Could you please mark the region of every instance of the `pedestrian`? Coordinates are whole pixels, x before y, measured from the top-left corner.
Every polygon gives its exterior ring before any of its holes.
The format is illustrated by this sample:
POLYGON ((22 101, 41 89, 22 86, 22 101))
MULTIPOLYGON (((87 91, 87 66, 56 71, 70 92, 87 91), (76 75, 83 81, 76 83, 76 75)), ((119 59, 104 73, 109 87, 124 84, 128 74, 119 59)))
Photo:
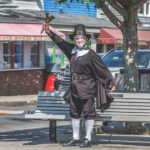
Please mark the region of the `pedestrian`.
POLYGON ((115 90, 116 86, 115 87, 115 82, 110 72, 101 59, 93 50, 87 47, 86 43, 91 37, 91 35, 86 33, 85 26, 81 24, 75 25, 74 28, 74 33, 70 35, 70 39, 74 41, 74 44, 72 44, 67 41, 66 41, 57 35, 52 31, 47 23, 43 23, 43 28, 47 34, 65 54, 68 58, 70 62, 71 78, 71 88, 72 98, 70 101, 70 113, 72 122, 73 136, 71 140, 63 145, 64 146, 73 146, 78 145, 81 147, 91 147, 91 135, 93 130, 94 124, 94 120, 96 115, 95 108, 94 96, 97 95, 97 107, 103 109, 103 105, 102 104, 108 103, 106 97, 107 99, 108 94, 106 95, 104 88, 104 87, 108 87, 113 91, 115 90), (84 115, 85 121, 86 134, 84 139, 81 143, 80 141, 80 123, 82 110, 84 115))

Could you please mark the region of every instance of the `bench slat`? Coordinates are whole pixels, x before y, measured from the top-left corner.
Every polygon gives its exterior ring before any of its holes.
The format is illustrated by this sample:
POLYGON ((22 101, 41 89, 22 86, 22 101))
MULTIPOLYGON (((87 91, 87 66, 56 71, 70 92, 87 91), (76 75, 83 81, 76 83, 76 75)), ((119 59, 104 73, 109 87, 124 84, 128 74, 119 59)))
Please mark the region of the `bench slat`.
POLYGON ((44 105, 51 104, 68 104, 64 101, 38 101, 37 105, 38 104, 46 104, 44 105))
POLYGON ((46 104, 48 103, 44 104, 40 104, 38 103, 37 107, 40 107, 38 108, 43 107, 48 107, 46 108, 51 107, 65 107, 69 108, 69 104, 46 104))
POLYGON ((58 100, 62 101, 64 99, 61 97, 38 97, 38 100, 42 100, 40 101, 44 100, 42 101, 46 100, 53 101, 58 100))
POLYGON ((150 120, 150 117, 143 117, 145 118, 138 116, 139 117, 132 116, 134 117, 127 116, 129 117, 125 116, 124 117, 120 116, 122 117, 118 116, 111 116, 113 117, 105 116, 101 116, 99 117, 100 116, 96 117, 96 120, 99 121, 109 121, 124 122, 144 122, 144 123, 148 122, 149 124, 150 120))
POLYGON ((49 110, 36 110, 35 113, 37 114, 38 112, 38 114, 42 113, 51 114, 61 114, 59 115, 69 114, 69 111, 63 111, 49 110))
POLYGON ((39 91, 38 94, 39 98, 40 97, 44 96, 42 97, 53 96, 58 96, 62 97, 64 95, 65 91, 59 91, 51 92, 39 91))
POLYGON ((38 107, 39 110, 57 110, 55 111, 60 110, 68 110, 69 112, 69 107, 49 107, 45 106, 47 107, 38 107))
POLYGON ((26 114, 26 116, 25 117, 29 119, 37 119, 42 120, 40 119, 47 120, 70 120, 70 117, 68 113, 68 115, 66 114, 61 115, 59 114, 52 115, 54 114, 39 113, 34 113, 36 114, 26 114))
POLYGON ((146 100, 141 99, 143 100, 131 99, 114 99, 113 103, 114 102, 118 102, 127 103, 135 102, 133 103, 150 103, 150 99, 144 99, 146 100))
POLYGON ((143 103, 129 103, 131 104, 125 103, 117 102, 113 102, 112 101, 111 106, 146 106, 150 107, 150 103, 145 103, 147 104, 143 103))
MULTIPOLYGON (((150 116, 150 112, 148 115, 148 113, 144 114, 146 113, 135 113, 123 112, 124 113, 116 112, 106 112, 102 114, 105 115, 110 115, 111 116, 116 115, 121 116, 125 115, 132 116, 150 116)), ((100 111, 99 113, 98 111, 97 114, 101 115, 100 111)))
POLYGON ((105 110, 105 112, 121 112, 119 113, 126 112, 130 112, 133 113, 131 112, 138 113, 149 113, 150 115, 150 110, 143 110, 133 109, 135 110, 131 109, 114 109, 108 108, 110 109, 105 110))
POLYGON ((136 110, 134 109, 141 110, 150 110, 150 106, 130 106, 124 105, 126 106, 122 106, 118 105, 120 106, 116 105, 112 105, 111 104, 110 109, 131 109, 136 110))

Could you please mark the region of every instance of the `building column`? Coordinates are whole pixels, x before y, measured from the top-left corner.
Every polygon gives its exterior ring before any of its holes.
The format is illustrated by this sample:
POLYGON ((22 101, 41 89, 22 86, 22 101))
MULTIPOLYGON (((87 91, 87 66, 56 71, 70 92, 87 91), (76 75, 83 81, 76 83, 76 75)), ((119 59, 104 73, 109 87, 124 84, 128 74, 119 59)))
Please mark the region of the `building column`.
POLYGON ((91 49, 93 49, 96 53, 96 48, 97 40, 96 40, 94 35, 92 35, 91 40, 91 49))
POLYGON ((4 42, 0 41, 0 70, 3 70, 3 65, 4 61, 3 56, 3 43, 4 42))
POLYGON ((104 51, 102 52, 107 53, 107 44, 104 44, 104 51))

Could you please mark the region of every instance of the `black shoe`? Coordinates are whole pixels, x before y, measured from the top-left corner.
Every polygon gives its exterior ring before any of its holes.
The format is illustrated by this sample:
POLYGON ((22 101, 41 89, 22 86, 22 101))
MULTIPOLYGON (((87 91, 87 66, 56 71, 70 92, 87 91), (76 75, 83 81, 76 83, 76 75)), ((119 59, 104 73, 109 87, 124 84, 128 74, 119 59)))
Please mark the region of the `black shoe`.
POLYGON ((84 140, 80 145, 81 148, 87 147, 91 147, 91 141, 88 141, 88 139, 84 139, 84 140))
POLYGON ((63 146, 67 146, 65 147, 70 146, 79 146, 80 144, 80 140, 76 140, 72 139, 68 142, 63 144, 63 146))

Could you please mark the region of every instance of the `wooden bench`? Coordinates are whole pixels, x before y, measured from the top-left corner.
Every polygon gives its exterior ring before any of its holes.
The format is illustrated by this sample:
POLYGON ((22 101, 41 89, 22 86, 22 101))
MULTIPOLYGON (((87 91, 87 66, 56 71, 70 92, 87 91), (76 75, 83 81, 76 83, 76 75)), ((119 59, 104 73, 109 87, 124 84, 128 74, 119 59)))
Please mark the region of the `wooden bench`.
MULTIPOLYGON (((105 121, 112 122, 126 122, 124 123, 131 122, 138 122, 143 123, 150 122, 150 93, 111 93, 114 98, 114 100, 111 104, 110 108, 105 111, 102 114, 100 110, 96 110, 96 121, 100 121, 107 122, 105 121)), ((49 130, 50 134, 49 135, 49 139, 54 142, 56 142, 56 122, 59 120, 70 120, 69 109, 69 104, 65 103, 62 97, 64 93, 64 91, 47 92, 41 91, 38 94, 37 108, 34 112, 26 114, 24 118, 33 119, 38 119, 49 120, 49 130)))

